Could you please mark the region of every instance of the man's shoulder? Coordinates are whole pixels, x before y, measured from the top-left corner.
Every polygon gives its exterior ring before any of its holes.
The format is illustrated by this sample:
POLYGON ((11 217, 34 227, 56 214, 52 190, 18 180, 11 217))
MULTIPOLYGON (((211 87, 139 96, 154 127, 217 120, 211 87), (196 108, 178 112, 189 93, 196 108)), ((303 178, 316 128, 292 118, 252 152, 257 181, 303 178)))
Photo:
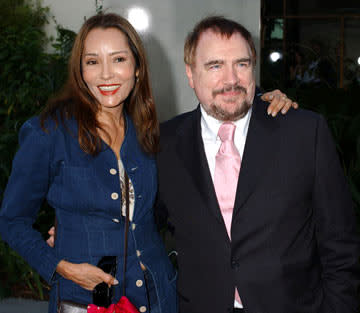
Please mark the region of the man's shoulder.
POLYGON ((311 140, 317 136, 319 128, 327 125, 325 118, 321 114, 308 110, 300 108, 296 110, 295 109, 291 109, 285 114, 278 113, 275 117, 268 115, 266 109, 268 104, 260 102, 257 102, 252 115, 249 129, 255 129, 260 126, 264 129, 266 129, 268 135, 273 134, 280 140, 280 138, 292 138, 294 142, 311 140))
POLYGON ((279 114, 279 118, 284 120, 285 122, 288 118, 288 122, 292 122, 292 123, 297 121, 302 123, 311 122, 309 123, 316 122, 321 116, 320 114, 310 110, 306 109, 298 108, 300 109, 290 109, 290 111, 285 114, 279 114))
POLYGON ((196 108, 198 109, 180 114, 171 119, 161 123, 160 126, 160 136, 170 136, 175 134, 182 129, 185 128, 185 129, 197 119, 199 112, 199 108, 196 108))
POLYGON ((322 115, 313 111, 301 108, 297 109, 292 108, 285 114, 278 113, 276 117, 271 117, 273 116, 267 114, 268 103, 261 100, 256 102, 256 106, 254 109, 258 112, 254 115, 263 116, 267 119, 271 119, 272 123, 276 124, 280 126, 288 126, 292 127, 297 124, 302 125, 317 123, 322 117, 322 115))

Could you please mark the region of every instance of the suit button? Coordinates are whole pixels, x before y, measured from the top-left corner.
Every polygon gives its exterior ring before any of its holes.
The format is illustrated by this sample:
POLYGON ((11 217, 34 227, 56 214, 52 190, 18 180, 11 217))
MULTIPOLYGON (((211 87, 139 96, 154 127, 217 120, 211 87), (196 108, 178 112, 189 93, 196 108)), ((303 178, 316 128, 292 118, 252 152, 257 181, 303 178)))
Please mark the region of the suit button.
POLYGON ((138 258, 139 256, 140 258, 141 254, 140 250, 136 250, 136 254, 138 258))
POLYGON ((118 193, 114 192, 111 194, 111 198, 114 200, 117 200, 119 196, 118 193))
POLYGON ((112 221, 116 223, 119 223, 120 222, 119 219, 115 218, 113 218, 112 221))
POLYGON ((236 259, 232 259, 231 262, 231 268, 234 269, 238 269, 239 268, 239 264, 237 260, 236 259))
POLYGON ((134 231, 136 227, 136 225, 137 224, 133 223, 131 225, 132 230, 134 231))
POLYGON ((117 170, 113 168, 112 167, 109 171, 111 175, 116 175, 117 174, 117 170))
POLYGON ((139 309, 140 312, 143 313, 147 311, 147 308, 145 306, 141 306, 139 309))
POLYGON ((142 287, 143 285, 143 281, 141 280, 137 280, 136 283, 137 288, 138 287, 142 287))

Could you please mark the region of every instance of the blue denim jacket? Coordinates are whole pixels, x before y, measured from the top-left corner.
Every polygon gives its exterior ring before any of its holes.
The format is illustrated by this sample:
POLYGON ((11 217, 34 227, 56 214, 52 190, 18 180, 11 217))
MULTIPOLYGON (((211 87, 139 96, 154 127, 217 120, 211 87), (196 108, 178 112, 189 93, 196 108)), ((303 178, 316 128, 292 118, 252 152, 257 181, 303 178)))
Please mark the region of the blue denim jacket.
MULTIPOLYGON (((55 313, 56 309, 57 293, 61 299, 87 304, 92 302, 91 293, 70 281, 63 278, 55 272, 58 262, 63 259, 76 263, 86 262, 95 265, 103 255, 118 255, 117 277, 119 284, 115 287, 113 302, 117 302, 121 296, 123 282, 122 278, 123 262, 124 219, 121 214, 121 193, 117 159, 111 148, 104 143, 101 152, 95 156, 88 155, 81 150, 77 137, 77 123, 73 120, 68 120, 56 127, 52 121, 47 122, 48 133, 40 128, 39 118, 35 117, 27 121, 21 128, 19 137, 20 147, 14 159, 12 171, 4 196, 0 216, 0 237, 8 242, 52 287, 49 312, 55 313), (40 206, 44 198, 55 210, 58 223, 55 248, 50 248, 39 233, 32 228, 40 206)), ((176 287, 176 274, 168 258, 161 239, 155 226, 152 208, 157 188, 157 174, 155 160, 144 153, 137 140, 134 126, 130 118, 126 115, 127 129, 120 153, 124 167, 133 185, 135 194, 135 206, 133 219, 130 226, 126 286, 127 297, 138 307, 149 312, 144 277, 139 262, 145 265, 154 281, 159 304, 162 313, 173 313, 177 312, 176 287)))

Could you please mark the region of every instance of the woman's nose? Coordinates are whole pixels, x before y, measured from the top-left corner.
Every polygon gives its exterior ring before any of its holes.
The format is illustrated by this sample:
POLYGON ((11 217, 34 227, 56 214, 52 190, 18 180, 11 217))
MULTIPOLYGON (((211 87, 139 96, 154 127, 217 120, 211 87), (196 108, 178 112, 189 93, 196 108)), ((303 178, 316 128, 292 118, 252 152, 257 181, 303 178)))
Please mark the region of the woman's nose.
POLYGON ((108 79, 112 78, 113 74, 113 70, 111 64, 110 64, 107 62, 103 62, 102 65, 102 69, 101 73, 102 79, 108 80, 108 79))

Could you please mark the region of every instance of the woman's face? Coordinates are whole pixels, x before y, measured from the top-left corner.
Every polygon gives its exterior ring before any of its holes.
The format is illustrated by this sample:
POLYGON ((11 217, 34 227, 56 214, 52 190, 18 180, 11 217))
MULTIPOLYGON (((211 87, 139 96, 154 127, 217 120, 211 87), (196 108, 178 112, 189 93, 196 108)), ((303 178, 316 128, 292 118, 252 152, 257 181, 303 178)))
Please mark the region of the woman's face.
POLYGON ((115 28, 101 29, 103 28, 95 28, 89 32, 84 43, 84 50, 82 58, 82 76, 93 96, 98 100, 101 105, 102 109, 108 109, 116 107, 122 104, 128 96, 134 86, 137 73, 135 70, 135 60, 124 34, 119 30, 115 28))

